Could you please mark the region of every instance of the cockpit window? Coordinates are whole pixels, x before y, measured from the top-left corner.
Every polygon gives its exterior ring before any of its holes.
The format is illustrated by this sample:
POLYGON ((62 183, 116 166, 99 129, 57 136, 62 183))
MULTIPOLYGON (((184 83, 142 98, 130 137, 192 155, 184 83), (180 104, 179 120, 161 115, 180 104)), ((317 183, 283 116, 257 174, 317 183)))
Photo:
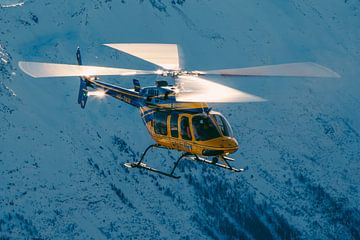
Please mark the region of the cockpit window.
POLYGON ((205 115, 199 115, 195 116, 192 118, 192 122, 195 138, 198 141, 204 141, 220 137, 220 134, 214 123, 211 118, 207 115, 203 114, 205 115))
POLYGON ((233 132, 229 123, 228 122, 222 115, 218 114, 214 114, 211 116, 213 116, 217 123, 221 131, 224 136, 233 137, 233 132))
POLYGON ((181 117, 180 126, 181 124, 181 135, 182 139, 187 140, 192 140, 190 129, 189 120, 189 118, 185 116, 181 117))
POLYGON ((154 130, 156 134, 165 135, 167 135, 167 118, 168 114, 165 112, 155 112, 154 115, 154 130))

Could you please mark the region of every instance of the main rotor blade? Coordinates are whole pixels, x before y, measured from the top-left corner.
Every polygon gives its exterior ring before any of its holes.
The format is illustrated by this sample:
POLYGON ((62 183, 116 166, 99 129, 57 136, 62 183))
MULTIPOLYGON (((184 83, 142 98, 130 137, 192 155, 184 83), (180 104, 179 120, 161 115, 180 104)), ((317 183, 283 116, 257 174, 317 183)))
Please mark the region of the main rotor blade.
POLYGON ((156 71, 148 71, 131 69, 113 68, 108 67, 88 66, 79 65, 59 64, 50 63, 28 62, 24 62, 20 61, 18 64, 21 70, 27 74, 35 78, 48 77, 59 77, 82 76, 94 76, 117 75, 123 76, 134 75, 139 75, 156 74, 156 71))
POLYGON ((261 102, 266 100, 260 97, 255 96, 242 91, 219 84, 206 79, 194 76, 178 76, 177 83, 180 89, 176 96, 176 101, 189 102, 216 102, 220 103, 231 102, 237 102, 241 103, 248 102, 261 102))
POLYGON ((146 44, 132 43, 128 44, 116 43, 110 44, 104 44, 104 45, 129 54, 159 66, 167 70, 179 70, 180 67, 179 60, 178 46, 175 44, 146 44))
POLYGON ((205 71, 194 71, 202 75, 212 75, 235 76, 267 76, 300 77, 318 77, 339 78, 340 76, 339 74, 330 69, 318 64, 309 62, 302 63, 294 63, 274 65, 270 65, 254 67, 245 68, 229 69, 213 70, 205 71))

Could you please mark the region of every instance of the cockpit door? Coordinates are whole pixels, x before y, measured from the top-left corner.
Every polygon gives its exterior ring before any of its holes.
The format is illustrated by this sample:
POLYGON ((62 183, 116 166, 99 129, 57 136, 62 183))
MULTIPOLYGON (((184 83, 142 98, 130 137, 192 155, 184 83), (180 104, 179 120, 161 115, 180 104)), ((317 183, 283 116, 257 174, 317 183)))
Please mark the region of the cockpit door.
POLYGON ((190 118, 187 116, 181 116, 180 119, 180 127, 181 139, 186 140, 187 140, 191 141, 192 139, 190 123, 190 118))

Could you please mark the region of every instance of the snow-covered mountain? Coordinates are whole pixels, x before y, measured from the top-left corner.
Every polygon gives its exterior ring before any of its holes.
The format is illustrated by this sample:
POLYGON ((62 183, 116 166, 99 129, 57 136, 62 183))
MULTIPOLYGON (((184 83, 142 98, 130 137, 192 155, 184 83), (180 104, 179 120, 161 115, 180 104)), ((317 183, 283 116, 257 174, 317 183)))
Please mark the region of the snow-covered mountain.
MULTIPOLYGON (((359 77, 360 73, 360 2, 356 0, 301 0, 280 1, 228 0, 224 1, 208 0, 131 0, 25 1, 0 0, 0 239, 32 238, 47 239, 298 239, 360 239, 360 111, 359 77), (218 104, 213 107, 223 113, 232 124, 241 148, 233 157, 237 159, 236 166, 247 166, 248 170, 240 175, 190 162, 182 162, 179 174, 183 177, 177 181, 135 169, 130 171, 123 166, 124 162, 136 161, 146 146, 152 143, 136 109, 109 98, 102 100, 90 99, 84 111, 76 103, 79 82, 77 78, 51 79, 31 79, 18 69, 17 62, 21 60, 66 63, 75 63, 76 46, 81 46, 84 64, 144 69, 152 69, 152 65, 100 45, 111 42, 177 43, 181 46, 185 69, 202 69, 231 68, 290 62, 312 61, 329 67, 343 75, 341 79, 245 78, 212 79, 270 100, 265 103, 241 104, 218 104)), ((169 168, 178 153, 165 151, 149 155, 151 163, 160 168, 169 168)), ((131 78, 106 77, 102 79, 131 87, 131 78)), ((142 85, 152 84, 153 78, 140 78, 142 85)))

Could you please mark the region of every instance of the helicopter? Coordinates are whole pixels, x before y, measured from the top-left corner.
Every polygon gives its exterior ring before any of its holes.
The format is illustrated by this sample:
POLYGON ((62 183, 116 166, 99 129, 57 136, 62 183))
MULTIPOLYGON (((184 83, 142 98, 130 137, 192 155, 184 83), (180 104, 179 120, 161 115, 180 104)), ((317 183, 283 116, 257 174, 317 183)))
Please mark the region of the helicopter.
POLYGON ((174 178, 181 178, 174 173, 180 161, 184 159, 201 162, 235 172, 243 172, 245 168, 236 168, 229 164, 236 160, 228 156, 240 148, 228 120, 219 112, 213 111, 208 103, 231 103, 262 102, 267 100, 260 97, 208 80, 205 76, 222 76, 226 77, 235 76, 290 77, 315 77, 340 78, 339 74, 330 69, 318 64, 309 62, 292 63, 242 68, 198 71, 194 70, 188 71, 180 67, 179 49, 177 44, 110 43, 106 46, 141 59, 156 66, 158 70, 143 70, 82 65, 82 60, 79 46, 76 52, 77 65, 21 61, 18 64, 20 69, 25 73, 35 78, 64 77, 80 77, 80 83, 78 98, 78 104, 84 109, 89 96, 110 96, 138 108, 142 119, 150 135, 155 142, 146 148, 137 162, 125 163, 127 168, 140 168, 174 178), (147 165, 144 160, 147 153, 151 148, 163 148, 171 150, 177 150, 182 153, 174 163, 171 171, 166 172, 147 165), (157 80, 154 86, 141 87, 139 79, 133 79, 134 88, 130 89, 100 81, 99 76, 110 76, 130 76, 153 75, 161 77, 170 77, 174 79, 175 84, 171 85, 165 80, 157 80))

